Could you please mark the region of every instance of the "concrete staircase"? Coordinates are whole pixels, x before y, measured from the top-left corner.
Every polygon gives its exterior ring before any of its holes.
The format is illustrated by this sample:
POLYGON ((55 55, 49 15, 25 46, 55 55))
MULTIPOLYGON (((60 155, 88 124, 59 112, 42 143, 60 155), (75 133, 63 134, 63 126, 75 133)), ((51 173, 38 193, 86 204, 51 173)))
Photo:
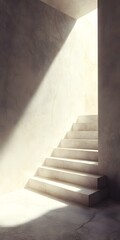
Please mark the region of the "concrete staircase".
POLYGON ((73 124, 72 129, 67 133, 65 138, 59 144, 58 148, 55 148, 51 156, 45 159, 43 166, 39 167, 36 176, 32 177, 27 183, 27 187, 36 191, 42 192, 65 200, 80 203, 88 206, 92 206, 98 203, 104 199, 107 195, 106 181, 106 177, 99 174, 98 159, 98 119, 96 115, 90 115, 86 116, 80 116, 77 121, 77 122, 73 124))

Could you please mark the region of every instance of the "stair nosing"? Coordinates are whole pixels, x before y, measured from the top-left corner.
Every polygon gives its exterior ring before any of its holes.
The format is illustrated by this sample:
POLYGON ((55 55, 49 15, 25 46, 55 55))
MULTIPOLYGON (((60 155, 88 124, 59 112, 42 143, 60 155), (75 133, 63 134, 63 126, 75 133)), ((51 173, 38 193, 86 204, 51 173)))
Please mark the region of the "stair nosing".
POLYGON ((52 157, 48 157, 44 160, 51 159, 52 161, 52 159, 56 160, 55 159, 63 161, 68 161, 72 162, 81 163, 89 164, 89 162, 91 166, 94 162, 96 166, 98 166, 98 162, 96 161, 89 160, 79 159, 65 158, 59 157, 50 156, 52 157))
POLYGON ((89 132, 94 132, 98 133, 98 130, 74 130, 72 129, 67 132, 83 132, 81 133, 86 132, 88 133, 89 132))
POLYGON ((88 115, 83 114, 81 115, 79 115, 78 118, 81 117, 89 117, 94 116, 98 117, 98 114, 86 114, 88 115))
POLYGON ((94 152, 98 153, 98 150, 94 149, 87 149, 79 148, 81 149, 75 148, 69 148, 57 147, 58 148, 54 148, 53 153, 55 149, 56 150, 58 149, 63 150, 68 150, 73 151, 71 150, 78 151, 82 151, 85 152, 83 151, 90 152, 94 152))
POLYGON ((93 141, 91 142, 95 141, 98 142, 98 139, 90 139, 82 138, 78 139, 70 138, 65 138, 61 139, 61 141, 66 140, 70 141, 68 140, 80 141, 87 141, 85 142, 89 141, 93 141))

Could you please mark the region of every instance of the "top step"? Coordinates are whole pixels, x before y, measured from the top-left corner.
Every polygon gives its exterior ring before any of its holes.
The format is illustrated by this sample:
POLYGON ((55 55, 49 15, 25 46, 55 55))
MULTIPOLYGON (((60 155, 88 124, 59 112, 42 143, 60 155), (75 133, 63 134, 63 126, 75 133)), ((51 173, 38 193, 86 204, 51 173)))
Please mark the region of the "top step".
POLYGON ((78 117, 77 122, 78 123, 83 123, 96 122, 98 121, 98 115, 82 115, 78 117))
POLYGON ((96 122, 90 122, 88 123, 74 123, 72 126, 72 130, 75 131, 97 131, 98 129, 98 123, 96 122))

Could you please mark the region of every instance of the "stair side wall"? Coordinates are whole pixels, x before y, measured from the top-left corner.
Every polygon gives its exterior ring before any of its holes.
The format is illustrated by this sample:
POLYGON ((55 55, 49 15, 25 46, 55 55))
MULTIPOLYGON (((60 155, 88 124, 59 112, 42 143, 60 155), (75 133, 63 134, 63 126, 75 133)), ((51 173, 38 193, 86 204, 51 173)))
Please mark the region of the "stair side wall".
POLYGON ((105 174, 108 179, 109 188, 111 197, 115 199, 120 200, 120 29, 119 25, 120 13, 119 0, 111 1, 113 0, 98 0, 98 11, 99 15, 98 19, 99 25, 99 90, 98 88, 99 94, 99 115, 98 113, 99 119, 99 162, 100 170, 101 174, 105 174))

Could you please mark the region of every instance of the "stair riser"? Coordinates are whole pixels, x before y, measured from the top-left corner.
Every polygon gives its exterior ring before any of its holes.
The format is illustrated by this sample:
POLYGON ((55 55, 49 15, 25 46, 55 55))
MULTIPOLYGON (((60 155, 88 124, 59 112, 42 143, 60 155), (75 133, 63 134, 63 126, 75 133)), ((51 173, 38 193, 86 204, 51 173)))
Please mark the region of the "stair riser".
POLYGON ((98 174, 98 165, 91 164, 87 164, 78 162, 79 163, 74 162, 74 159, 72 162, 60 160, 52 159, 46 159, 44 163, 44 165, 51 167, 60 168, 65 169, 78 171, 86 173, 97 174, 98 174))
POLYGON ((98 161, 98 115, 88 115, 86 116, 79 116, 77 122, 73 124, 71 130, 67 133, 65 138, 60 142, 59 147, 55 148, 51 156, 45 159, 44 165, 38 168, 35 176, 28 181, 26 188, 42 193, 53 196, 60 199, 70 202, 74 202, 88 206, 93 206, 101 201, 107 197, 106 182, 106 176, 99 176, 98 161))
POLYGON ((62 187, 55 186, 38 181, 34 180, 35 179, 30 179, 28 183, 27 188, 31 189, 38 192, 47 194, 52 196, 66 201, 71 202, 82 204, 86 206, 91 206, 91 207, 98 203, 102 200, 106 198, 107 197, 107 193, 106 189, 101 190, 100 192, 96 191, 96 192, 90 195, 88 195, 84 194, 79 191, 80 192, 74 192, 66 189, 60 188, 62 187))
POLYGON ((69 131, 66 136, 66 138, 67 138, 70 139, 68 138, 75 139, 97 139, 98 137, 98 132, 96 131, 69 131))
POLYGON ((35 191, 41 192, 55 197, 58 198, 62 199, 66 201, 80 203, 84 205, 89 206, 89 196, 81 193, 79 192, 75 192, 56 186, 41 182, 31 179, 30 179, 28 183, 28 186, 26 187, 33 189, 35 191))
POLYGON ((96 115, 89 115, 87 116, 79 116, 77 120, 78 123, 87 123, 94 122, 98 122, 98 116, 96 115))
POLYGON ((84 123, 74 123, 72 127, 72 131, 73 130, 77 131, 75 130, 79 131, 77 130, 82 131, 97 131, 98 129, 98 124, 96 123, 88 123, 90 124, 84 123))
POLYGON ((105 177, 98 178, 100 179, 88 176, 85 173, 85 177, 84 175, 79 175, 74 173, 74 174, 66 172, 60 171, 60 172, 55 170, 49 169, 39 168, 38 173, 40 177, 42 177, 46 178, 60 181, 74 184, 79 185, 90 188, 97 189, 105 187, 105 183, 102 178, 104 178, 105 177))
POLYGON ((63 139, 61 142, 59 147, 66 148, 74 148, 81 149, 79 148, 84 149, 92 149, 97 150, 98 148, 98 141, 96 140, 79 140, 67 139, 63 139))
POLYGON ((98 161, 98 152, 92 152, 91 150, 91 152, 76 150, 67 149, 66 151, 66 149, 62 149, 58 148, 57 150, 56 148, 53 152, 52 156, 57 157, 69 158, 74 159, 90 160, 94 161, 98 161))
POLYGON ((103 189, 99 191, 94 194, 91 194, 89 197, 89 207, 91 207, 95 205, 108 198, 109 194, 108 189, 103 189))

